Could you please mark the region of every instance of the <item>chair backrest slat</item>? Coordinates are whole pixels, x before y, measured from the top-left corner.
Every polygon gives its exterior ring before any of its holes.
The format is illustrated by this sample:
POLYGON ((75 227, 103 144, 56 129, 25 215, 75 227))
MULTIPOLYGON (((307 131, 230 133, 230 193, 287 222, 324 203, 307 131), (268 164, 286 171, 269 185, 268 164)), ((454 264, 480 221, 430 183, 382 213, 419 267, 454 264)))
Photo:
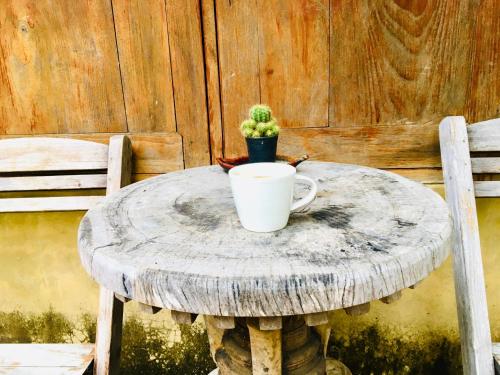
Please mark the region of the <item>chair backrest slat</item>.
POLYGON ((467 126, 469 142, 469 150, 473 152, 500 151, 500 118, 490 120, 476 123, 467 126))
POLYGON ((0 200, 1 212, 31 212, 54 211, 69 211, 88 210, 103 199, 103 196, 66 196, 62 197, 48 197, 26 198, 5 198, 0 200))
MULTIPOLYGON (((0 192, 9 192, 51 190, 74 190, 100 188, 106 188, 107 195, 130 183, 131 177, 131 159, 132 153, 130 140, 125 135, 116 135, 110 138, 110 146, 94 142, 62 138, 16 138, 0 140, 0 192)), ((61 197, 0 198, 0 212, 68 211, 89 209, 103 198, 99 196, 65 196, 61 197)))
POLYGON ((500 173, 500 157, 471 157, 472 168, 472 172, 476 174, 487 173, 492 173, 496 174, 500 173))
POLYGON ((108 164, 108 146, 104 144, 80 140, 60 138, 53 138, 36 137, 32 138, 19 138, 5 139, 0 141, 0 173, 15 172, 65 171, 88 170, 99 170, 106 169, 108 164))
MULTIPOLYGON (((474 133, 477 151, 492 151, 494 144, 485 142, 487 129, 493 127, 489 124, 480 126, 480 136, 478 131, 467 129, 465 119, 460 116, 453 116, 444 118, 439 127, 441 154, 446 195, 454 226, 453 245, 453 262, 456 296, 462 351, 462 361, 465 375, 494 375, 492 347, 481 253, 477 215, 469 145, 469 139, 474 133)), ((483 182, 476 183, 476 189, 481 192, 483 182)), ((490 185, 493 181, 488 181, 488 188, 495 185, 490 185)))
POLYGON ((32 191, 49 190, 65 190, 88 189, 93 189, 106 188, 107 182, 107 174, 85 174, 83 175, 30 176, 10 177, 0 177, 0 192, 32 191))
POLYGON ((500 197, 500 181, 475 181, 474 184, 475 197, 500 197))

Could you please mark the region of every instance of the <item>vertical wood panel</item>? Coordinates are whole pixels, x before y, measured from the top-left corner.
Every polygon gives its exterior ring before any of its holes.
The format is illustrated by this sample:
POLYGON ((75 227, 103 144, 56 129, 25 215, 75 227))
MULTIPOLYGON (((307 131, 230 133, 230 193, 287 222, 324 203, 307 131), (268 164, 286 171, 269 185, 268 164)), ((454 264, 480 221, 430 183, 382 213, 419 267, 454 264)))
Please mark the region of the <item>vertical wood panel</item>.
POLYGON ((256 0, 235 1, 217 0, 216 7, 219 53, 221 95, 225 156, 232 156, 246 152, 245 142, 239 131, 239 124, 247 115, 250 106, 260 101, 258 55, 256 51, 258 43, 257 25, 255 21, 256 0))
POLYGON ((173 91, 165 4, 164 0, 133 0, 129 1, 113 0, 113 5, 116 36, 123 82, 123 92, 125 101, 128 129, 132 132, 160 132, 176 130, 173 91))
POLYGON ((331 104, 335 115, 331 120, 333 126, 348 126, 364 124, 421 123, 435 120, 447 114, 463 113, 469 86, 471 49, 473 36, 471 32, 471 14, 475 5, 467 1, 442 1, 432 0, 410 1, 395 0, 389 1, 376 1, 358 0, 352 1, 332 0, 332 36, 331 77, 332 93, 331 104))
MULTIPOLYGON (((260 76, 261 101, 271 105, 282 127, 313 127, 328 126, 329 84, 329 0, 303 1, 275 0, 267 0, 258 2, 258 9, 248 21, 258 23, 259 46, 258 57, 260 76)), ((257 46, 249 45, 250 50, 257 54, 257 46)))
POLYGON ((474 32, 469 42, 473 47, 473 53, 471 87, 468 93, 468 114, 467 118, 469 122, 474 122, 497 117, 500 117, 500 3, 496 0, 482 0, 477 7, 477 14, 474 20, 474 32))
POLYGON ((217 0, 216 2, 222 109, 224 141, 224 150, 227 157, 246 152, 244 140, 239 133, 238 125, 246 116, 250 106, 259 102, 267 103, 271 106, 282 127, 315 127, 328 126, 329 84, 329 6, 328 0, 312 1, 259 0, 247 1, 235 1, 217 0))
POLYGON ((96 132, 102 131, 111 132, 126 131, 126 125, 112 16, 111 3, 106 0, 98 0, 89 2, 54 0, 12 0, 2 1, 0 12, 0 134, 22 134, 96 132))
POLYGON ((184 158, 186 167, 193 167, 210 163, 208 118, 207 113, 205 78, 201 29, 200 2, 193 0, 166 0, 167 18, 172 67, 177 126, 177 130, 183 137, 184 158))
POLYGON ((202 13, 205 66, 207 93, 208 115, 210 134, 211 162, 214 163, 216 158, 223 155, 223 139, 219 76, 218 58, 217 43, 217 36, 215 14, 215 0, 201 0, 202 13))

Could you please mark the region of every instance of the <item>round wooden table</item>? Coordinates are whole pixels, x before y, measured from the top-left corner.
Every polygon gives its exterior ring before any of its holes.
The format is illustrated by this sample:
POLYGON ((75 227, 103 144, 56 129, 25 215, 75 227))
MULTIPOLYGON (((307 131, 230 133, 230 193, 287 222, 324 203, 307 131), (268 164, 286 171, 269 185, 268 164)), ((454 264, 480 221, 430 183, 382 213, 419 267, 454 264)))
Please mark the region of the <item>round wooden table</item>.
MULTIPOLYGON (((388 303, 398 298, 402 289, 414 286, 442 263, 448 255, 451 226, 447 206, 438 194, 420 184, 388 172, 360 166, 318 162, 305 162, 298 167, 300 173, 313 178, 318 184, 318 198, 302 212, 292 214, 287 228, 273 233, 253 233, 242 228, 237 217, 227 175, 217 166, 190 169, 167 174, 127 186, 88 212, 81 222, 79 233, 79 250, 82 263, 87 272, 100 284, 123 298, 136 300, 145 306, 170 309, 176 322, 190 323, 197 314, 204 314, 213 355, 221 374, 326 374, 325 364, 319 331, 323 333, 323 345, 328 335, 326 312, 344 308, 349 315, 368 311, 370 301, 379 300, 388 303)), ((306 186, 296 184, 296 196, 304 195, 306 186)))

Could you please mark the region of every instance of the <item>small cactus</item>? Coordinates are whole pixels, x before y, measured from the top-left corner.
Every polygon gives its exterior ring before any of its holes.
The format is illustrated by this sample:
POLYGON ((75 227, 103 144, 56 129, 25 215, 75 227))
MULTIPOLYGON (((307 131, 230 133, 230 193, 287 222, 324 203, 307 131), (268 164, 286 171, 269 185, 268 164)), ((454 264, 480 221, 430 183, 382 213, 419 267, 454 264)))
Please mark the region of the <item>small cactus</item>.
POLYGON ((269 106, 260 104, 259 104, 252 106, 249 112, 249 117, 258 123, 266 123, 270 121, 271 119, 271 110, 269 106))
POLYGON ((242 135, 248 138, 273 137, 278 135, 280 129, 275 118, 272 115, 271 109, 266 105, 258 104, 251 107, 249 114, 250 118, 243 121, 241 124, 240 128, 242 135))

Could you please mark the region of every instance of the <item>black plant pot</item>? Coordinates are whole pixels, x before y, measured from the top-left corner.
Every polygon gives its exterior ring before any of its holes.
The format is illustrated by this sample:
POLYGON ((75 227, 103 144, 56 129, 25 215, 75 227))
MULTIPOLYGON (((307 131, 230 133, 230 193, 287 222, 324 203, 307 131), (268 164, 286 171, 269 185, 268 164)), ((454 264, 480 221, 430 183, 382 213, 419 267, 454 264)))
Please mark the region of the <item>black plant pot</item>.
POLYGON ((272 137, 246 138, 249 160, 250 163, 268 162, 275 162, 276 158, 276 153, 278 136, 274 136, 272 137))

